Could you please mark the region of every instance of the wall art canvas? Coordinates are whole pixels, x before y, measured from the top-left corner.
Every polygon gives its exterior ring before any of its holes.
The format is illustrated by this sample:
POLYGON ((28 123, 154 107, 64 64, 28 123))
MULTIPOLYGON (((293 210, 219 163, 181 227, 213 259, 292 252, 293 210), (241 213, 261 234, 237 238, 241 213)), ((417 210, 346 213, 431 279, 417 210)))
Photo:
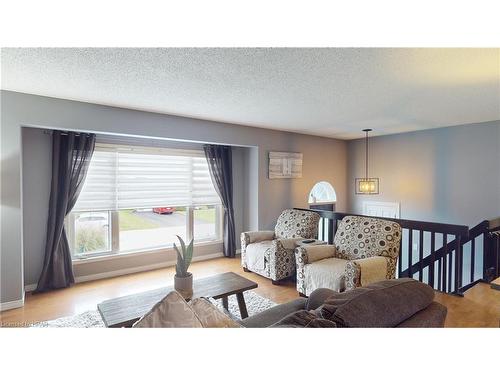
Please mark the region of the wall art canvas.
POLYGON ((303 158, 302 153, 276 152, 269 152, 269 179, 288 178, 302 178, 302 164, 303 158))

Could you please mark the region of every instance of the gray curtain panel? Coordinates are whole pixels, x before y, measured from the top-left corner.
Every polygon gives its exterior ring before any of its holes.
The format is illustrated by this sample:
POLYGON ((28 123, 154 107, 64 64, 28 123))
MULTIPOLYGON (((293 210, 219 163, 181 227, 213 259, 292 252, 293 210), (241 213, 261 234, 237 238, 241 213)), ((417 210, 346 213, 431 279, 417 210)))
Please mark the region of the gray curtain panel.
POLYGON ((223 249, 225 257, 235 257, 236 253, 235 224, 233 206, 233 194, 232 171, 232 151, 230 146, 212 145, 204 145, 205 156, 207 160, 212 181, 217 192, 221 199, 224 210, 224 218, 223 249))
POLYGON ((74 283, 71 255, 69 246, 64 227, 64 220, 67 214, 71 211, 75 204, 84 182, 95 145, 95 134, 53 131, 52 176, 46 239, 45 254, 43 267, 36 290, 38 292, 67 287, 74 283))

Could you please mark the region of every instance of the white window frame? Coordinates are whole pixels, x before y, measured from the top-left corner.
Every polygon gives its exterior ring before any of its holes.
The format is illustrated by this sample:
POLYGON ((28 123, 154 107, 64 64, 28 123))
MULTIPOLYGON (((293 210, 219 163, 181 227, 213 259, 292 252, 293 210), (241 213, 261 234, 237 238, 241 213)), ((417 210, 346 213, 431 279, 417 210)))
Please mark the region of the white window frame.
MULTIPOLYGON (((66 216, 64 223, 65 230, 69 245, 71 254, 73 260, 78 259, 83 259, 93 257, 98 257, 108 255, 119 254, 118 248, 114 248, 113 227, 113 217, 114 212, 110 211, 100 211, 86 211, 89 212, 106 212, 108 216, 108 222, 109 222, 107 234, 108 238, 108 242, 110 249, 106 250, 92 252, 81 254, 76 254, 76 247, 75 249, 76 241, 76 213, 71 213, 66 216)), ((118 239, 119 242, 119 236, 118 239)))
MULTIPOLYGON (((108 212, 110 225, 108 231, 110 250, 78 254, 77 255, 75 246, 76 242, 75 232, 76 234, 76 225, 75 214, 71 213, 66 217, 65 226, 67 236, 73 260, 90 259, 88 258, 138 253, 141 252, 146 252, 162 250, 173 250, 173 246, 167 243, 152 247, 141 248, 130 250, 120 251, 119 244, 120 240, 119 237, 120 233, 119 226, 119 211, 101 211, 108 212)), ((215 244, 223 242, 222 234, 223 218, 223 209, 222 205, 208 205, 216 208, 215 234, 215 238, 204 238, 194 241, 195 245, 215 244)), ((194 235, 194 216, 195 206, 186 206, 186 242, 190 242, 194 235)))
MULTIPOLYGON (((110 249, 105 251, 76 254, 76 218, 74 212, 67 215, 65 222, 65 226, 73 260, 74 261, 100 257, 104 257, 130 254, 142 252, 150 252, 162 250, 173 250, 172 244, 166 244, 160 245, 150 248, 142 248, 131 250, 120 251, 119 210, 108 210, 96 209, 80 212, 107 212, 109 216, 109 225, 108 232, 110 249)), ((219 244, 223 242, 223 235, 222 230, 224 213, 222 204, 200 204, 200 206, 216 206, 215 238, 204 238, 193 241, 197 245, 219 244)), ((186 242, 192 241, 194 234, 194 211, 197 206, 191 205, 186 205, 186 223, 186 229, 185 238, 186 242)), ((148 153, 163 154, 164 152, 161 148, 137 146, 130 146, 131 149, 148 153)), ((125 145, 119 145, 99 143, 96 147, 96 150, 100 149, 102 150, 118 148, 124 149, 130 148, 125 145)), ((188 150, 178 149, 174 151, 180 155, 184 154, 187 156, 192 154, 194 150, 188 150)), ((144 207, 148 209, 154 207, 144 207)), ((192 162, 190 168, 193 168, 192 162)))
MULTIPOLYGON (((195 238, 194 243, 197 244, 202 243, 219 242, 223 241, 222 237, 223 237, 222 229, 223 225, 224 210, 222 204, 217 205, 208 205, 208 207, 214 206, 216 209, 215 213, 216 215, 215 226, 215 230, 216 238, 204 238, 197 240, 195 238)), ((193 206, 188 207, 189 213, 189 217, 188 233, 188 237, 189 241, 194 238, 194 211, 195 207, 193 206), (189 230, 191 228, 191 233, 189 230)))

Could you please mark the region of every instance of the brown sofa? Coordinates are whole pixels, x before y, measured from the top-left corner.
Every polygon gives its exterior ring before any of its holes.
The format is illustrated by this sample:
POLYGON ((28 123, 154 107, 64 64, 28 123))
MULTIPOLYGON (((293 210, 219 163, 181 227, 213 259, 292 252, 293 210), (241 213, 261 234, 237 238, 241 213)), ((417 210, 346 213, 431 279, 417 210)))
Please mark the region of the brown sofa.
POLYGON ((341 293, 336 292, 329 289, 315 289, 308 298, 300 298, 284 304, 276 306, 261 313, 239 321, 241 325, 248 328, 269 327, 336 327, 340 328, 363 327, 367 328, 408 327, 420 328, 437 327, 443 327, 447 312, 446 307, 434 301, 434 290, 429 286, 412 279, 405 278, 393 280, 386 280, 382 281, 341 293))

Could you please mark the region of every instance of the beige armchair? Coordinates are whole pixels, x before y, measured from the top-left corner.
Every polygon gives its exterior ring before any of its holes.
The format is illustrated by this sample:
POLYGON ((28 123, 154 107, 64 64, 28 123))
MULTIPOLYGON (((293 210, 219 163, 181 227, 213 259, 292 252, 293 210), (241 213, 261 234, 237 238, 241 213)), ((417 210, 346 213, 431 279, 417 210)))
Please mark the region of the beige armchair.
POLYGON ((303 210, 287 209, 282 212, 278 219, 274 231, 259 231, 245 232, 241 234, 241 259, 242 265, 245 271, 251 271, 271 279, 275 283, 295 273, 295 257, 294 253, 296 246, 296 242, 301 239, 315 238, 317 235, 319 219, 319 215, 315 212, 303 210))
POLYGON ((296 249, 297 289, 301 295, 307 296, 317 288, 328 288, 340 292, 386 279, 391 279, 395 277, 396 265, 400 248, 401 228, 398 223, 387 220, 357 216, 347 216, 342 219, 335 236, 333 245, 302 246, 296 249))

